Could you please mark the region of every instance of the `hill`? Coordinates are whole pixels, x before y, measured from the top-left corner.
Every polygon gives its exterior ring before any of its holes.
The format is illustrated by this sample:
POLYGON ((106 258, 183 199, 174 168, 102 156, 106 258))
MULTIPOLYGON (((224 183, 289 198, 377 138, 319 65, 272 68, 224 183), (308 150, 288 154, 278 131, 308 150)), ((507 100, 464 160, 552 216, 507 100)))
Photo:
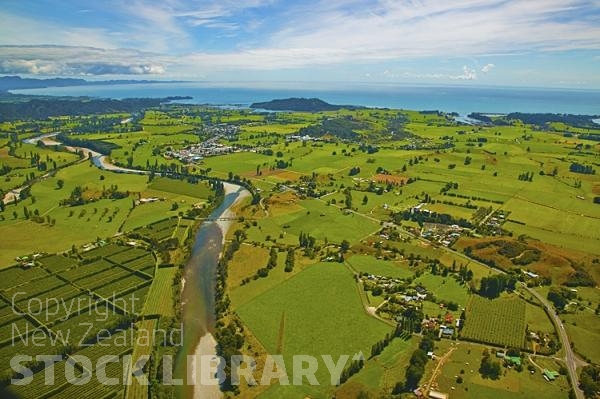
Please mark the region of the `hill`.
POLYGON ((50 78, 46 79, 26 78, 22 78, 19 76, 2 76, 0 79, 0 91, 4 91, 20 89, 31 89, 38 88, 59 87, 93 85, 131 84, 165 83, 163 82, 148 80, 116 80, 94 81, 89 81, 84 79, 72 78, 50 78))
POLYGON ((346 105, 338 105, 330 104, 318 98, 289 98, 285 99, 277 99, 266 102, 251 103, 250 108, 257 109, 261 109, 277 111, 289 111, 310 112, 333 111, 344 109, 357 109, 362 107, 346 105))

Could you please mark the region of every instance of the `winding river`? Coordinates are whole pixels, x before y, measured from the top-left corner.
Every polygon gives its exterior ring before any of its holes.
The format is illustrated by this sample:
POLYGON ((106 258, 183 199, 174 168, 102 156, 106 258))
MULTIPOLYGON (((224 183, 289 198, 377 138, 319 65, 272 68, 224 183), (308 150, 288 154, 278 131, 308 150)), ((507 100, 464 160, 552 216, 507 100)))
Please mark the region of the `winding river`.
MULTIPOLYGON (((215 307, 215 292, 217 265, 223 249, 226 234, 231 222, 224 220, 211 221, 220 218, 229 218, 234 216, 231 207, 250 194, 247 190, 240 186, 224 182, 225 194, 223 201, 208 217, 209 221, 202 223, 195 236, 191 254, 185 266, 182 296, 183 344, 178 353, 175 366, 174 378, 183 378, 186 382, 178 391, 179 398, 216 399, 223 396, 218 385, 200 385, 200 374, 187 360, 189 355, 196 355, 197 360, 202 355, 216 355, 216 342, 213 336, 216 322, 215 307), (196 380, 192 382, 187 376, 191 375, 195 370, 196 380)), ((82 151, 90 155, 95 166, 101 169, 118 173, 147 174, 149 171, 124 168, 110 163, 107 157, 86 148, 65 147, 71 152, 82 151)), ((47 140, 57 144, 53 139, 58 133, 54 133, 27 139, 28 143, 35 144, 40 140, 47 140)))

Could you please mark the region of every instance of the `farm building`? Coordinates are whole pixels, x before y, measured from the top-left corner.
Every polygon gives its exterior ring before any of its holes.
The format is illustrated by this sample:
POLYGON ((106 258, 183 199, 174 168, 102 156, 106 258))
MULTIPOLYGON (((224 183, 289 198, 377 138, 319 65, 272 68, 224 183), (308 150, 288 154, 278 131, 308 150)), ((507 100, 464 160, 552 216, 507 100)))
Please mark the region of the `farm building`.
POLYGON ((432 399, 448 399, 448 394, 436 391, 430 391, 429 394, 429 398, 432 399))
POLYGON ((559 373, 555 371, 551 371, 547 369, 544 369, 543 371, 543 375, 546 380, 549 381, 554 381, 559 375, 559 373))
POLYGON ((448 337, 450 337, 454 335, 454 329, 452 328, 442 328, 440 331, 441 336, 448 337))
POLYGON ((517 356, 506 356, 505 359, 510 363, 516 366, 520 366, 521 364, 521 358, 517 356))

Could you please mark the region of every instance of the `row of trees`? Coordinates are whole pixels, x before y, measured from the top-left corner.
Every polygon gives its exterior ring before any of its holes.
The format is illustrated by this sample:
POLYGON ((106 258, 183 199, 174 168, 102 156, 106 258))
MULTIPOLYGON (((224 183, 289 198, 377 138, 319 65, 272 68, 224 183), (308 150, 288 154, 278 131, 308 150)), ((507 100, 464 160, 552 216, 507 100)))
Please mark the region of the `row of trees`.
POLYGON ((569 168, 571 172, 585 174, 594 174, 597 172, 589 165, 584 165, 577 163, 572 163, 569 168))
POLYGON ((409 392, 415 390, 419 385, 419 383, 425 372, 425 365, 427 364, 428 360, 427 352, 434 350, 434 342, 432 338, 428 336, 424 336, 419 344, 419 348, 414 351, 410 359, 409 365, 405 373, 405 384, 398 383, 392 392, 397 395, 403 391, 407 391, 409 392))
POLYGON ((502 292, 507 291, 512 291, 515 289, 517 280, 515 276, 503 274, 495 275, 482 278, 480 284, 479 294, 483 296, 491 299, 499 297, 502 292))

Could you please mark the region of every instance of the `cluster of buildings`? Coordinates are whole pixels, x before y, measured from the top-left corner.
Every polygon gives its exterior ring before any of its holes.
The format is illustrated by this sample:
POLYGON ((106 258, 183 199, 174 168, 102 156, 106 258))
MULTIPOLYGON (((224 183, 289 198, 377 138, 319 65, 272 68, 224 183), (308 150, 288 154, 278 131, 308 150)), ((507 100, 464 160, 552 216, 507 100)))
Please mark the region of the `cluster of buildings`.
POLYGON ((224 124, 214 125, 202 127, 202 133, 211 135, 210 138, 198 144, 191 145, 179 150, 171 150, 164 153, 165 158, 172 159, 176 159, 184 163, 195 163, 200 162, 203 158, 213 156, 225 154, 233 152, 236 148, 219 143, 220 139, 230 139, 238 136, 240 127, 236 125, 224 124))
POLYGON ((301 141, 321 141, 321 139, 320 138, 312 137, 308 135, 300 136, 302 135, 290 135, 286 136, 286 141, 290 142, 301 141))
POLYGON ((188 146, 183 149, 167 151, 164 154, 165 157, 171 159, 176 159, 185 163, 195 163, 199 162, 206 157, 220 155, 230 153, 234 151, 234 147, 218 143, 221 136, 215 136, 201 143, 188 146))
POLYGON ((87 252, 100 247, 107 245, 107 242, 104 240, 99 240, 99 241, 91 243, 84 244, 82 247, 82 251, 85 252, 87 252))
POLYGON ((370 285, 379 287, 385 291, 390 291, 394 289, 398 285, 402 283, 401 279, 371 274, 362 274, 359 278, 361 282, 365 285, 370 285))
POLYGON ((35 260, 43 256, 45 254, 43 253, 33 253, 35 254, 16 257, 15 259, 21 267, 25 268, 29 268, 35 266, 35 260))
POLYGON ((507 214, 501 210, 497 210, 485 221, 484 225, 489 229, 490 233, 494 235, 498 234, 502 234, 502 226, 506 220, 507 214))
POLYGON ((209 134, 216 136, 224 137, 229 139, 237 136, 239 132, 240 127, 238 125, 224 124, 218 124, 216 125, 204 126, 202 129, 202 133, 209 134))
POLYGON ((462 228, 456 224, 450 225, 434 223, 424 223, 421 232, 421 236, 429 240, 429 241, 433 241, 445 246, 449 246, 460 237, 462 228))

